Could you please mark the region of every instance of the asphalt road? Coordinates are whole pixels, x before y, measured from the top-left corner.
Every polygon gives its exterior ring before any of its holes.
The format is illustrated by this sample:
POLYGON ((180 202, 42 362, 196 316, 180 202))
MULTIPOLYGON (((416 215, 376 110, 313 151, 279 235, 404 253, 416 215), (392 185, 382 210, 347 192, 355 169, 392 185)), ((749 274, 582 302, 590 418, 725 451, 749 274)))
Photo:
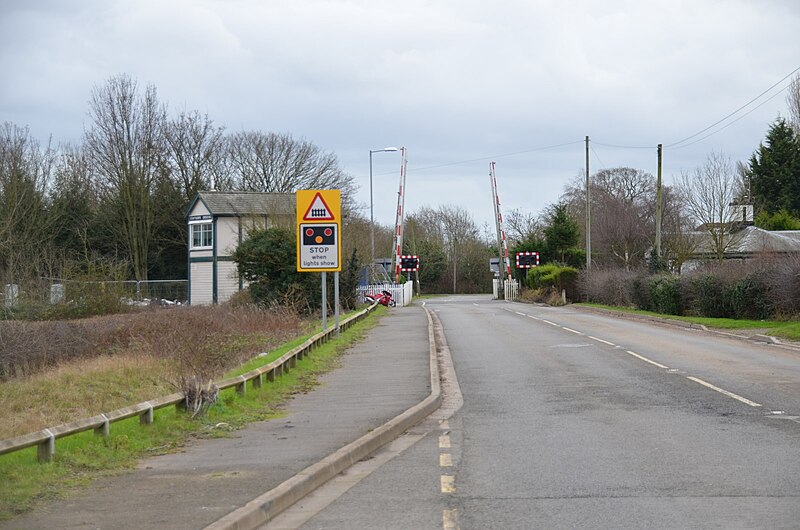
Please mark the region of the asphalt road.
POLYGON ((418 433, 419 440, 379 467, 309 520, 302 528, 459 528, 463 529, 566 528, 800 528, 800 352, 719 337, 702 332, 588 313, 569 307, 557 308, 489 301, 487 297, 460 296, 427 301, 442 322, 463 398, 463 407, 442 423, 418 433))

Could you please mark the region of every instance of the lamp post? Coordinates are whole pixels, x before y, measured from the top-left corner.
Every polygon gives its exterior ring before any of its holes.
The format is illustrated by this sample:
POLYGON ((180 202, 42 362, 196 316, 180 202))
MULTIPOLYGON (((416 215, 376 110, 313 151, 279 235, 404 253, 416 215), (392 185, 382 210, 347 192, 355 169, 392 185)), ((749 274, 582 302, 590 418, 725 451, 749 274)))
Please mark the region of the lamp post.
POLYGON ((372 157, 373 153, 386 152, 395 152, 399 149, 395 147, 387 147, 382 149, 369 151, 370 191, 370 215, 371 237, 371 258, 370 271, 372 271, 372 267, 374 267, 375 261, 374 225, 373 186, 373 170, 372 157))

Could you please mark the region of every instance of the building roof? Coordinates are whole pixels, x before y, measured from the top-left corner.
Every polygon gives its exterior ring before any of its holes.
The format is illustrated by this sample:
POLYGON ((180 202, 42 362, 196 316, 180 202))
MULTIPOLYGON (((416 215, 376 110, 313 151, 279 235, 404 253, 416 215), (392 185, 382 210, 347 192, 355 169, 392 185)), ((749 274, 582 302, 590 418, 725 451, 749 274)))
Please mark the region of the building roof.
MULTIPOLYGON (((800 253, 800 231, 769 231, 753 226, 745 226, 731 234, 731 241, 725 252, 725 256, 746 255, 761 252, 788 253, 800 253)), ((713 246, 707 232, 695 232, 695 236, 697 243, 696 254, 713 253, 713 246)))
POLYGON ((244 216, 249 215, 286 216, 295 216, 295 194, 291 193, 234 192, 202 191, 197 194, 190 204, 187 213, 191 212, 197 202, 201 200, 211 214, 217 216, 244 216))

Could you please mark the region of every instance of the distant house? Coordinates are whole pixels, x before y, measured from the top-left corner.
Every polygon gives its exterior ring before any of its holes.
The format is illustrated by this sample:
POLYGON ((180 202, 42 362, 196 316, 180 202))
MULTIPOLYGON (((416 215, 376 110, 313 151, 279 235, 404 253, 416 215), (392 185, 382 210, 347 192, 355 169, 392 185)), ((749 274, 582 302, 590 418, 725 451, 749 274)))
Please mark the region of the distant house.
POLYGON ((280 193, 230 192, 204 191, 198 193, 189 205, 186 216, 188 227, 188 285, 189 303, 193 305, 215 304, 225 302, 234 294, 246 286, 231 256, 240 243, 246 238, 249 229, 276 226, 290 226, 295 220, 295 195, 280 193))
MULTIPOLYGON (((723 255, 723 259, 730 260, 743 260, 752 258, 758 255, 785 256, 790 255, 800 255, 800 231, 769 231, 750 225, 739 224, 728 234, 729 240, 723 255)), ((694 251, 689 259, 683 264, 682 271, 688 271, 697 267, 700 263, 715 260, 716 256, 714 246, 708 233, 701 230, 692 233, 691 236, 694 241, 694 251)))

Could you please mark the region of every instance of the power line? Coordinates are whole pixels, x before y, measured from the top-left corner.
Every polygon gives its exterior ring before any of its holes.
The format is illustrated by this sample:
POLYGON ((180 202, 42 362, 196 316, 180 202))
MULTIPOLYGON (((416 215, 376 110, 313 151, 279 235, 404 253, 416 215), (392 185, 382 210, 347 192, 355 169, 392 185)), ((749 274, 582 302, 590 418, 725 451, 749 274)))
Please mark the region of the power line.
POLYGON ((705 132, 726 120, 745 108, 760 98, 775 87, 800 70, 799 66, 788 74, 755 97, 734 111, 707 127, 685 138, 667 145, 664 148, 668 148, 676 146, 705 132))
POLYGON ((409 172, 415 171, 414 172, 427 170, 482 161, 489 161, 501 158, 534 152, 558 148, 576 144, 583 143, 583 140, 575 141, 552 145, 539 147, 503 154, 496 155, 448 163, 424 167, 409 170, 409 172))
POLYGON ((791 85, 791 83, 780 90, 758 105, 754 107, 734 120, 728 123, 722 127, 698 139, 686 144, 674 147, 675 150, 684 148, 695 144, 706 139, 711 136, 718 133, 742 119, 770 101, 783 92, 791 85))

